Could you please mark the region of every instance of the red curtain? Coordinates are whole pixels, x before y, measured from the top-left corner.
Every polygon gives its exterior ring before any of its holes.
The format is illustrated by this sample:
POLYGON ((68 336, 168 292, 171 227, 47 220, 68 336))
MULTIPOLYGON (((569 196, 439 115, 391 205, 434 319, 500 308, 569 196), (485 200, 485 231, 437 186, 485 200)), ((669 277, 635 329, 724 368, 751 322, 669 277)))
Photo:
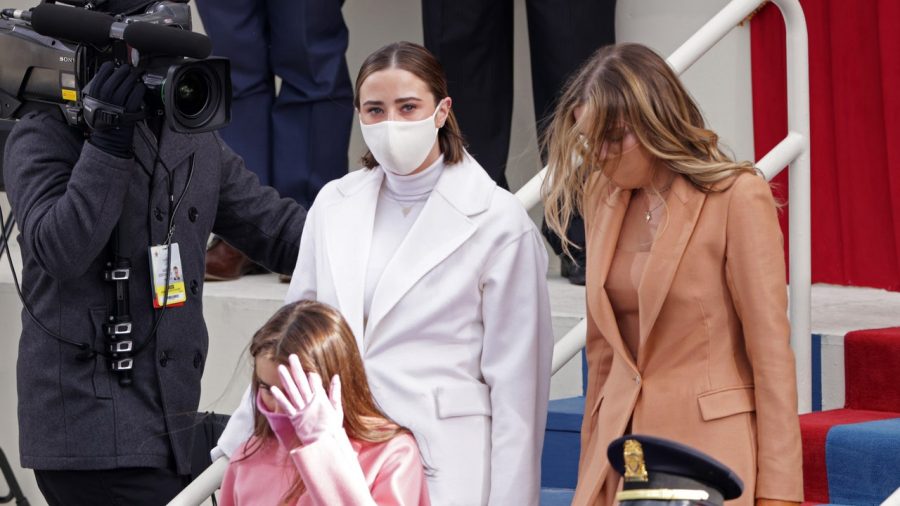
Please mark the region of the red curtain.
MULTIPOLYGON (((809 34, 809 70, 811 117, 812 241, 812 280, 818 282, 900 290, 900 0, 801 0, 809 34)), ((787 133, 785 36, 783 20, 776 6, 769 4, 751 21, 752 75, 755 149, 758 160, 780 141, 787 133)), ((787 170, 776 178, 776 192, 786 202, 788 194, 787 170)), ((784 234, 788 237, 786 208, 781 217, 784 234)))

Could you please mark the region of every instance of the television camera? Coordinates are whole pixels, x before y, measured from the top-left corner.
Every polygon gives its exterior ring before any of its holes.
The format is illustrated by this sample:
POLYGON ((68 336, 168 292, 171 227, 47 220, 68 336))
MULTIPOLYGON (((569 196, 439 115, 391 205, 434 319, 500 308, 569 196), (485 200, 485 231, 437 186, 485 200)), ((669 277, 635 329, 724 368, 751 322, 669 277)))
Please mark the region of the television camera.
POLYGON ((57 110, 71 126, 84 127, 96 117, 115 122, 116 115, 99 113, 83 100, 82 91, 103 62, 129 63, 140 70, 148 92, 145 102, 155 101, 172 130, 185 133, 205 132, 221 128, 230 121, 231 89, 229 61, 223 58, 208 58, 212 46, 206 36, 191 32, 191 12, 186 0, 148 2, 145 10, 134 15, 116 16, 97 10, 106 0, 47 0, 29 10, 7 9, 0 10, 0 154, 15 120, 34 110, 57 110))

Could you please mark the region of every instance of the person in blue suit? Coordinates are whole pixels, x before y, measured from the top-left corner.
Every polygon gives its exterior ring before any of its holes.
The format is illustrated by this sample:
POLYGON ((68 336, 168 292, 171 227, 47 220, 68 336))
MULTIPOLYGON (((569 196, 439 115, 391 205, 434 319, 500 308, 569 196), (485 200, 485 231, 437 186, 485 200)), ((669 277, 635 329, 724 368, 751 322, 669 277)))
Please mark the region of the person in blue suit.
MULTIPOLYGON (((330 181, 341 177, 349 171, 347 155, 353 114, 352 91, 345 56, 348 44, 348 33, 341 11, 343 0, 196 0, 205 30, 212 40, 214 55, 229 57, 232 66, 233 104, 231 124, 220 132, 226 143, 243 158, 247 166, 258 175, 262 184, 272 186, 283 196, 291 197, 306 208, 311 205, 320 188, 330 181), (281 78, 280 88, 276 90, 275 75, 281 78)), ((207 261, 207 279, 232 279, 252 270, 254 265, 244 255, 220 242, 211 246, 207 261)))

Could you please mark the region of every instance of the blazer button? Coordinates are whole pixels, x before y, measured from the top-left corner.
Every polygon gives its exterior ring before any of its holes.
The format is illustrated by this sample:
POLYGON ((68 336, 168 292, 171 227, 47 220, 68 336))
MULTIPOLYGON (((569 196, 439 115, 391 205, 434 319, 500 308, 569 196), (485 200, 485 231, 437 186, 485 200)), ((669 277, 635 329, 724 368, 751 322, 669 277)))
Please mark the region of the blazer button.
POLYGON ((190 221, 192 222, 196 222, 199 213, 197 209, 195 207, 191 207, 189 210, 188 215, 190 221))
POLYGON ((161 367, 166 367, 169 360, 169 356, 167 352, 164 351, 159 353, 159 363, 161 367))
POLYGON ((163 221, 163 213, 158 207, 154 209, 154 216, 157 221, 163 221))
POLYGON ((193 361, 193 365, 195 369, 197 369, 201 366, 202 362, 202 355, 199 351, 195 353, 193 361))
POLYGON ((191 294, 196 295, 199 293, 199 285, 197 281, 195 280, 191 280, 190 285, 191 294))

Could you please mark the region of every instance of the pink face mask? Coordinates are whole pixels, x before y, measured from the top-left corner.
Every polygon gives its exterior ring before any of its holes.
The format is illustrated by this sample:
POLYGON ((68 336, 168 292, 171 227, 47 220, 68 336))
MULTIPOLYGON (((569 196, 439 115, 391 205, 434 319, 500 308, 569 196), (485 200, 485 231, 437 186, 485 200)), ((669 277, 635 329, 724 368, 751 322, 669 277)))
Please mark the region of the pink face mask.
POLYGON ((259 412, 263 414, 282 447, 289 449, 293 447, 296 439, 295 432, 289 416, 285 413, 279 413, 271 411, 267 408, 262 398, 262 392, 258 390, 256 401, 259 412))
POLYGON ((630 190, 635 189, 649 185, 653 175, 652 171, 654 160, 651 155, 639 142, 624 151, 617 156, 611 156, 602 162, 603 171, 618 188, 630 190))

